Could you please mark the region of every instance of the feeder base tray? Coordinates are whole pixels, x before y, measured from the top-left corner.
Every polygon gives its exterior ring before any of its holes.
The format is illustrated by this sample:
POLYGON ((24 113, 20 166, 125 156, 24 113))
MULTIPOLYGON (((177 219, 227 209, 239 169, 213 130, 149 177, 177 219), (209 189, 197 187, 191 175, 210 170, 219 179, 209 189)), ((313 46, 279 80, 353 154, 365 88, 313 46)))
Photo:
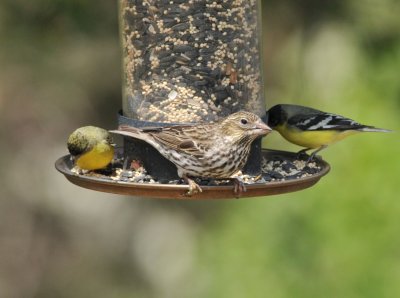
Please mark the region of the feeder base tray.
MULTIPOLYGON (((171 199, 186 199, 190 200, 205 199, 222 199, 237 198, 237 194, 234 193, 232 184, 218 185, 200 185, 203 191, 187 197, 188 185, 184 184, 166 184, 146 182, 132 182, 128 181, 114 180, 107 176, 101 175, 92 175, 78 174, 73 171, 73 166, 69 154, 58 159, 55 164, 56 169, 63 174, 72 183, 85 188, 103 192, 141 197, 171 199)), ((317 183, 321 178, 329 172, 330 168, 328 163, 319 159, 315 159, 313 171, 299 177, 294 177, 297 175, 288 175, 288 178, 280 177, 275 171, 269 172, 263 172, 263 176, 274 177, 270 181, 256 182, 249 184, 245 184, 247 191, 241 193, 239 198, 252 197, 274 195, 297 191, 310 187, 317 183)), ((282 151, 262 149, 262 153, 263 159, 272 163, 280 161, 288 161, 290 164, 298 160, 296 153, 282 151)))

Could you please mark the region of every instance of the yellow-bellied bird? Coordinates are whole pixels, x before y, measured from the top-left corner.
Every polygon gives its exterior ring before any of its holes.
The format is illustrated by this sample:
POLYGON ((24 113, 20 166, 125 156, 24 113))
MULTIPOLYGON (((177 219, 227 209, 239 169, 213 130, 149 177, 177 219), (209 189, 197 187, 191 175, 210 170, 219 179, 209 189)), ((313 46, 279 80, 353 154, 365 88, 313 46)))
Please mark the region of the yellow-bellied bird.
POLYGON ((267 111, 267 122, 270 127, 280 133, 285 139, 294 144, 304 147, 306 148, 298 152, 303 153, 309 150, 316 149, 310 156, 309 161, 313 159, 317 152, 336 142, 341 140, 348 136, 361 132, 390 132, 390 130, 378 128, 371 126, 361 124, 351 119, 338 115, 299 105, 285 104, 279 104, 274 106, 267 111))
POLYGON ((96 170, 105 168, 110 163, 114 156, 114 146, 111 135, 108 131, 98 127, 90 126, 86 126, 77 129, 70 135, 67 142, 67 146, 73 160, 74 160, 75 166, 82 170, 96 170))

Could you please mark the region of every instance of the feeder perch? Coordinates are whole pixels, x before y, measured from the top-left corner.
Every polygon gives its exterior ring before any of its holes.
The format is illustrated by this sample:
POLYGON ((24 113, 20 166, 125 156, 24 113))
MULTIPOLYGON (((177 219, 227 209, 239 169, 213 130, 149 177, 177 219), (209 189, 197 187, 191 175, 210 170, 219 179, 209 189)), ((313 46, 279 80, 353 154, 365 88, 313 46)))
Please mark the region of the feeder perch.
MULTIPOLYGON (((261 68, 262 62, 260 54, 261 36, 260 0, 237 0, 222 2, 207 0, 187 1, 175 0, 145 1, 119 0, 119 9, 121 40, 123 52, 123 107, 118 116, 118 123, 138 127, 155 127, 216 121, 240 110, 248 110, 265 119, 265 106, 261 68)), ((67 156, 59 159, 55 165, 72 183, 91 189, 114 193, 148 197, 169 198, 183 198, 188 186, 179 183, 176 166, 165 158, 153 147, 142 141, 124 137, 124 143, 116 158, 122 158, 128 166, 132 161, 140 161, 155 183, 116 180, 106 176, 78 175, 71 172, 72 166, 67 156)), ((246 185, 247 192, 242 193, 242 197, 276 194, 298 190, 311 186, 329 171, 329 165, 321 160, 316 161, 314 170, 308 173, 306 164, 300 169, 295 166, 295 154, 279 151, 261 150, 261 139, 254 141, 248 161, 243 170, 244 175, 263 177, 260 181, 246 185), (274 178, 266 179, 268 175, 266 164, 269 159, 275 159, 277 168, 287 159, 296 170, 274 178)), ((215 184, 207 181, 208 185, 200 184, 204 192, 186 198, 198 199, 211 198, 235 198, 231 185, 215 184)), ((270 165, 269 170, 276 172, 274 167, 270 165)))

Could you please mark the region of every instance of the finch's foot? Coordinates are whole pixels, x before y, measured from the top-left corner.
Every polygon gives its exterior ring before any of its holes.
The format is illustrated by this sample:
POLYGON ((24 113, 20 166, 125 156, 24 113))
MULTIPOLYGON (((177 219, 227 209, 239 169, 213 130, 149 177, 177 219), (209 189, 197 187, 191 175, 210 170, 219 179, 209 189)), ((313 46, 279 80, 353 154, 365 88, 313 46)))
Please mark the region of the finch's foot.
POLYGON ((188 183, 189 187, 189 189, 186 193, 187 196, 192 196, 192 195, 197 193, 201 193, 202 191, 201 187, 193 180, 187 177, 184 177, 184 180, 188 183))
POLYGON ((246 187, 244 183, 240 178, 236 177, 234 178, 232 178, 234 183, 234 192, 236 196, 236 198, 238 198, 240 197, 242 193, 247 191, 246 187))

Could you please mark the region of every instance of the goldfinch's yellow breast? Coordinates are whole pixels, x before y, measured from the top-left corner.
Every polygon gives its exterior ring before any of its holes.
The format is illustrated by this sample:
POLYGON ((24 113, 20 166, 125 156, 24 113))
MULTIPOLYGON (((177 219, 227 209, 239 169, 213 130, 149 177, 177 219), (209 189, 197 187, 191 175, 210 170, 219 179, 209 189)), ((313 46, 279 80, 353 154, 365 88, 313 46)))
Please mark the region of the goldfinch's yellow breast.
POLYGON ((82 155, 76 160, 76 165, 80 168, 86 170, 93 170, 100 169, 104 168, 110 163, 114 156, 114 149, 111 145, 104 143, 99 143, 93 147, 93 149, 82 155))
POLYGON ((323 145, 329 145, 338 141, 350 135, 357 133, 358 131, 353 130, 341 131, 330 130, 312 131, 303 131, 293 127, 289 127, 285 125, 282 125, 275 128, 285 139, 291 142, 300 146, 313 149, 321 147, 323 145))

